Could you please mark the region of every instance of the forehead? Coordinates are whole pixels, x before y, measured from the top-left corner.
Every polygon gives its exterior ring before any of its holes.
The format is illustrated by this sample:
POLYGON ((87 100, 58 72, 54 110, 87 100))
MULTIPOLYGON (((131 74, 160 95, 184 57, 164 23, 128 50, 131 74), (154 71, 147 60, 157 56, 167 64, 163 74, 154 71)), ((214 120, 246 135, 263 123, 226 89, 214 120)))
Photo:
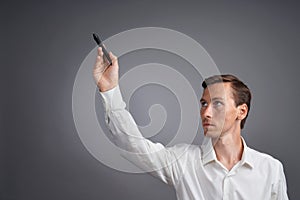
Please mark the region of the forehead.
POLYGON ((206 100, 216 98, 224 98, 222 99, 231 98, 233 97, 232 93, 232 89, 230 83, 213 83, 215 84, 208 85, 206 89, 203 91, 202 98, 206 100))

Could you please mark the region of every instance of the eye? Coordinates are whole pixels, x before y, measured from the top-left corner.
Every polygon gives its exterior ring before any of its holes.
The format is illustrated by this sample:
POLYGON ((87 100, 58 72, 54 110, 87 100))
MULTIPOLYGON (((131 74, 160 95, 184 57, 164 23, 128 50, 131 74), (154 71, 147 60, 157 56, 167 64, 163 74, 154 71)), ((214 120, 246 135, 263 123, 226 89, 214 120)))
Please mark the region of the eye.
POLYGON ((207 102, 203 101, 201 102, 199 103, 201 103, 201 107, 207 107, 208 103, 207 105, 207 102))
POLYGON ((219 107, 225 104, 222 103, 224 102, 218 101, 214 101, 213 104, 214 107, 219 107))

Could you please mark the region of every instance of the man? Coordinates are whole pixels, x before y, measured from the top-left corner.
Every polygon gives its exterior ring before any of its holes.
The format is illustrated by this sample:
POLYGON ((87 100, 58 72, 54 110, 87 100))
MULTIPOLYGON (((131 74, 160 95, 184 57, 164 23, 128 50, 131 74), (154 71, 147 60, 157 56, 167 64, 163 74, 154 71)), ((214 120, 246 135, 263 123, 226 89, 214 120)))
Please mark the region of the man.
POLYGON ((118 85, 118 72, 119 68, 117 58, 110 52, 112 63, 109 67, 105 68, 102 49, 98 47, 98 53, 93 73, 96 82, 101 94, 106 112, 106 121, 114 138, 115 143, 123 149, 133 153, 125 155, 130 160, 140 167, 146 170, 166 183, 174 186, 178 199, 186 200, 197 199, 213 200, 218 199, 239 200, 243 199, 268 200, 274 199, 283 200, 288 200, 284 171, 281 163, 272 157, 249 148, 241 136, 241 130, 244 126, 250 108, 251 94, 247 86, 234 76, 230 75, 215 76, 205 79, 202 85, 204 89, 201 101, 201 108, 200 112, 205 136, 205 141, 201 147, 195 145, 181 144, 167 148, 162 145, 143 138, 134 120, 125 107, 118 85))

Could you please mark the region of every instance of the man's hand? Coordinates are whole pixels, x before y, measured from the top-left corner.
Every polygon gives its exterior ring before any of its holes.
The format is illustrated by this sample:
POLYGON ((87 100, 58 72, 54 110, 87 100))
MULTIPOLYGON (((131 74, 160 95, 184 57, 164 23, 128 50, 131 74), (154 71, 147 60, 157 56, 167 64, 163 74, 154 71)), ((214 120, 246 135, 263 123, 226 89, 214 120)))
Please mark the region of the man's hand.
POLYGON ((102 92, 108 91, 109 90, 117 86, 118 84, 119 75, 118 73, 119 69, 117 57, 110 52, 109 55, 112 61, 112 65, 111 65, 107 67, 108 64, 104 61, 103 56, 103 52, 101 47, 99 47, 98 50, 97 56, 93 71, 93 75, 98 88, 102 92))

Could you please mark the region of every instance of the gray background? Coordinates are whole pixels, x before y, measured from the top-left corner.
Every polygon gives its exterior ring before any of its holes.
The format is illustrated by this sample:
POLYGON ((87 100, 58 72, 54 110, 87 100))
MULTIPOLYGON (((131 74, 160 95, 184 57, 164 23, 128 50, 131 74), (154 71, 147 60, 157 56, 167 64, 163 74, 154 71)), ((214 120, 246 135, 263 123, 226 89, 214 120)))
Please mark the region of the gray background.
MULTIPOLYGON (((274 156, 284 163, 290 199, 300 199, 300 192, 298 188, 300 184, 298 147, 300 122, 298 117, 300 108, 299 76, 299 16, 299 4, 295 1, 226 1, 221 2, 211 1, 207 2, 169 1, 111 1, 44 1, 19 1, 1 2, 1 94, 0 183, 0 199, 6 200, 89 199, 175 199, 175 193, 173 189, 147 174, 129 174, 117 171, 102 164, 91 156, 81 143, 75 128, 72 113, 72 88, 77 71, 84 58, 95 46, 91 38, 91 32, 99 32, 104 40, 113 35, 131 28, 151 26, 165 27, 185 33, 203 45, 214 60, 222 73, 233 73, 246 82, 253 92, 252 109, 243 134, 250 146, 274 156)), ((178 103, 167 89, 155 85, 142 88, 135 93, 129 107, 140 125, 148 124, 147 106, 159 102, 170 112, 164 129, 151 139, 167 143, 173 135, 168 135, 168 131, 177 127, 178 121, 178 103), (153 97, 154 92, 160 94, 153 97)), ((120 58, 121 76, 134 65, 148 62, 161 61, 165 64, 174 65, 187 64, 182 72, 199 91, 199 98, 202 92, 200 85, 202 80, 183 59, 169 53, 152 50, 146 50, 131 53, 120 58)), ((98 100, 97 108, 100 123, 103 123, 103 108, 98 100)), ((202 138, 195 139, 194 144, 199 144, 202 138)))

